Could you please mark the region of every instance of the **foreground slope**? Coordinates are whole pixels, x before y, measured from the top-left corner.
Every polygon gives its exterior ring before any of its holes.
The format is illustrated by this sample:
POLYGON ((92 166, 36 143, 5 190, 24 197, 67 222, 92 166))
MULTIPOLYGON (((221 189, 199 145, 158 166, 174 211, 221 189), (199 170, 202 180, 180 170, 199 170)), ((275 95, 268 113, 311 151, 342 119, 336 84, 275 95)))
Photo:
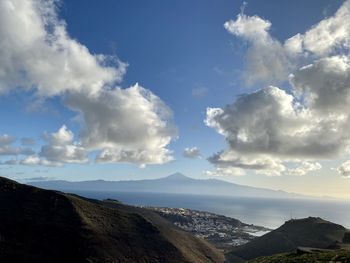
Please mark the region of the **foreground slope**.
POLYGON ((346 263, 350 262, 350 250, 339 249, 341 250, 336 250, 329 252, 324 252, 308 254, 288 253, 279 254, 271 256, 264 257, 260 257, 247 262, 252 263, 322 263, 346 263))
POLYGON ((297 247, 330 248, 335 248, 341 245, 348 235, 349 231, 340 225, 329 222, 319 218, 310 217, 303 219, 296 219, 288 221, 279 228, 244 245, 235 248, 226 255, 229 262, 239 262, 263 256, 269 256, 275 254, 295 251, 297 247))
POLYGON ((15 182, 4 178, 0 178, 0 262, 156 262, 224 262, 223 257, 220 253, 205 242, 190 235, 174 227, 170 223, 151 211, 126 206, 112 202, 104 202, 84 199, 78 196, 70 195, 19 184, 15 182))

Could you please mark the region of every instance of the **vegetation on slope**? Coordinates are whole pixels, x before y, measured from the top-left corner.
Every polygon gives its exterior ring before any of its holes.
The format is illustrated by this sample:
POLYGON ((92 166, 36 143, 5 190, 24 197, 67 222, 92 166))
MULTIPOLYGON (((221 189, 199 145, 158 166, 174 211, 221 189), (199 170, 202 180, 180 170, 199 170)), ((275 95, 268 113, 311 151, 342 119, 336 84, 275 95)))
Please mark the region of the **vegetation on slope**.
POLYGON ((289 253, 279 254, 271 256, 265 257, 260 257, 246 262, 248 263, 282 263, 280 262, 287 263, 333 263, 337 262, 338 263, 350 263, 350 250, 336 250, 332 252, 323 253, 305 254, 300 255, 296 253, 289 253))
POLYGON ((244 245, 235 248, 226 255, 229 262, 241 262, 244 260, 248 260, 263 256, 268 256, 280 253, 295 251, 299 246, 305 247, 326 248, 333 248, 342 243, 344 238, 348 232, 343 226, 326 221, 320 218, 309 217, 309 218, 288 221, 279 228, 244 245))
POLYGON ((224 258, 218 251, 206 243, 176 228, 153 212, 121 205, 112 207, 105 202, 85 199, 80 197, 23 185, 4 178, 0 178, 0 262, 127 262, 168 262, 172 263, 191 262, 223 262, 224 258))

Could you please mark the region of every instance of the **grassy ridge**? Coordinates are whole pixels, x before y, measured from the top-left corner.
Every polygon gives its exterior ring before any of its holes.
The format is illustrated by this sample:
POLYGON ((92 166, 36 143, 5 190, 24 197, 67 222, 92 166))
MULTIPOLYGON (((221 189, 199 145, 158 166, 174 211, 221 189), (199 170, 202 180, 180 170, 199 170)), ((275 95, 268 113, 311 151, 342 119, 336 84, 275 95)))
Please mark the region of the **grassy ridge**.
POLYGON ((265 257, 260 257, 253 260, 247 261, 247 263, 350 263, 350 250, 336 250, 336 251, 324 253, 307 254, 299 255, 296 253, 286 253, 265 257))
MULTIPOLYGON (((231 263, 241 262, 245 260, 250 260, 264 256, 270 256, 282 253, 289 253, 296 251, 297 247, 310 247, 327 249, 328 248, 334 248, 342 244, 349 231, 342 226, 331 222, 326 221, 320 218, 311 217, 307 218, 290 220, 280 227, 261 237, 257 238, 246 244, 232 249, 233 250, 226 254, 227 261, 231 263)), ((278 262, 285 262, 283 261, 275 261, 278 262)))

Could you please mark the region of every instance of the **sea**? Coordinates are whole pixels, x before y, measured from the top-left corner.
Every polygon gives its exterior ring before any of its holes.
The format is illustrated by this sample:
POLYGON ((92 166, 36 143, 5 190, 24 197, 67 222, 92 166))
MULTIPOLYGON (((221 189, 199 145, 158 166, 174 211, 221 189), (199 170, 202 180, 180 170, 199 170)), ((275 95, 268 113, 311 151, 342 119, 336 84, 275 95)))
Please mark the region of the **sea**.
POLYGON ((74 193, 87 197, 101 200, 109 198, 114 199, 126 204, 140 206, 155 206, 160 207, 183 208, 206 211, 231 217, 238 219, 242 222, 266 227, 273 229, 277 228, 283 224, 286 220, 310 217, 320 217, 329 221, 340 224, 350 229, 350 201, 345 201, 329 199, 301 199, 297 198, 289 199, 241 197, 178 194, 127 192, 116 192, 74 191, 74 193))

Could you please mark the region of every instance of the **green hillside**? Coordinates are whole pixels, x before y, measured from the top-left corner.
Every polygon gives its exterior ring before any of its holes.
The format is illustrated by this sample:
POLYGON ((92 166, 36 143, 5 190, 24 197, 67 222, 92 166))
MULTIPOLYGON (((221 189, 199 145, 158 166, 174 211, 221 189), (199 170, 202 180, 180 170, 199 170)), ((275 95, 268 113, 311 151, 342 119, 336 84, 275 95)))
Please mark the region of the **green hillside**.
POLYGON ((299 255, 296 253, 287 253, 281 254, 265 257, 260 257, 253 260, 247 261, 247 263, 350 263, 350 250, 339 250, 331 252, 327 253, 323 253, 307 254, 299 255))

